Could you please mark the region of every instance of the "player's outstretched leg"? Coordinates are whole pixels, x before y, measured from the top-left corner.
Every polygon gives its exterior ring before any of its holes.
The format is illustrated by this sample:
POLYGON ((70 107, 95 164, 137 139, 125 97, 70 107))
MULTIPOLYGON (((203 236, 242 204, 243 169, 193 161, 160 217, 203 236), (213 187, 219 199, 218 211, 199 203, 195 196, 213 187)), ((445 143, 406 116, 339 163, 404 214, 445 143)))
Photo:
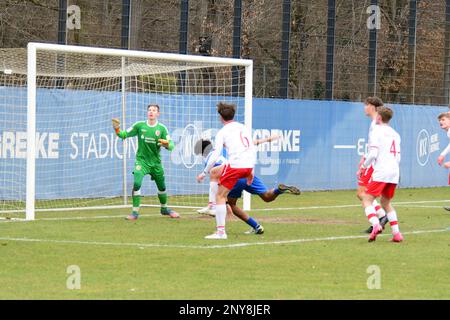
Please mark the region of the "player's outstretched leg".
POLYGON ((253 228, 245 232, 245 234, 255 234, 259 235, 264 233, 264 229, 263 226, 258 224, 258 226, 254 228, 255 227, 251 227, 253 228))
POLYGON ((279 184, 277 189, 282 193, 290 193, 294 195, 300 195, 301 193, 300 189, 294 186, 287 185, 283 184, 279 184))

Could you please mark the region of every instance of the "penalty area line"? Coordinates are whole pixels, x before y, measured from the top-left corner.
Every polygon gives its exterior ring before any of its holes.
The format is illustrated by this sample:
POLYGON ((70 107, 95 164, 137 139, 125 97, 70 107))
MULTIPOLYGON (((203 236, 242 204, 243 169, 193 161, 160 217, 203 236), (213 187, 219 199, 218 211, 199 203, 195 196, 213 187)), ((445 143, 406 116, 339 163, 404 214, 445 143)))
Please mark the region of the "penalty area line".
MULTIPOLYGON (((292 211, 296 210, 300 211, 309 210, 332 209, 348 208, 361 207, 361 204, 349 204, 345 205, 314 206, 296 207, 291 207, 283 208, 279 207, 271 208, 256 208, 247 211, 255 212, 276 211, 292 211)), ((67 217, 57 217, 37 218, 32 221, 57 221, 84 220, 107 219, 120 219, 121 217, 125 218, 126 214, 115 214, 113 215, 83 216, 67 217)), ((426 200, 422 201, 402 202, 393 202, 393 205, 402 207, 409 206, 412 208, 442 208, 442 206, 417 206, 417 204, 440 203, 448 203, 450 200, 426 200)), ((23 222, 31 222, 24 219, 14 219, 0 219, 0 223, 23 222)), ((156 213, 154 214, 141 214, 140 218, 153 218, 162 216, 156 213)), ((180 211, 181 218, 185 215, 200 215, 196 212, 180 211)))
MULTIPOLYGON (((309 238, 286 240, 255 242, 248 242, 218 245, 178 245, 155 243, 138 243, 116 242, 83 241, 75 240, 42 239, 5 237, 0 237, 0 241, 32 242, 39 243, 70 244, 88 245, 97 246, 135 247, 140 249, 149 248, 171 248, 178 249, 176 248, 187 249, 219 249, 234 248, 254 246, 269 245, 292 244, 305 243, 309 242, 332 241, 341 240, 360 239, 367 238, 367 235, 353 236, 335 236, 315 238, 309 238)), ((444 229, 423 230, 407 232, 403 232, 403 235, 412 235, 444 232, 448 232, 450 228, 446 228, 444 229)), ((389 236, 386 234, 382 234, 377 237, 384 237, 389 236)))

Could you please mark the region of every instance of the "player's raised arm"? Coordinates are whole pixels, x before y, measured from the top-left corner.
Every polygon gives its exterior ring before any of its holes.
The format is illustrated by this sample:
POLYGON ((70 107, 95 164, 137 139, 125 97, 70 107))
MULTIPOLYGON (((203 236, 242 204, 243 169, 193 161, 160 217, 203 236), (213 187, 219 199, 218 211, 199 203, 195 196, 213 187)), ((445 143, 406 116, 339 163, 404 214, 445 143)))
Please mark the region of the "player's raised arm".
POLYGON ((219 133, 216 137, 215 142, 215 146, 210 157, 209 157, 208 161, 205 166, 204 172, 209 173, 211 169, 217 161, 222 153, 223 151, 223 146, 224 142, 223 140, 223 136, 219 133))
POLYGON ((112 124, 114 131, 115 129, 115 131, 117 135, 120 131, 120 120, 117 118, 112 118, 112 124))
POLYGON ((197 182, 201 182, 204 178, 210 171, 219 158, 223 151, 223 137, 220 131, 216 136, 215 141, 215 146, 213 150, 211 155, 208 160, 203 171, 197 177, 197 182))
POLYGON ((170 151, 172 151, 174 148, 174 144, 172 140, 162 139, 158 139, 158 143, 162 146, 169 150, 170 151))
POLYGON ((255 145, 259 145, 263 143, 271 142, 280 139, 280 136, 278 135, 274 135, 272 136, 260 139, 257 139, 253 140, 253 144, 255 145))
POLYGON ((161 145, 167 149, 167 150, 172 151, 174 148, 174 143, 169 134, 167 130, 166 132, 163 133, 162 138, 158 139, 158 144, 161 145))
POLYGON ((125 131, 126 130, 122 131, 120 129, 120 120, 117 118, 112 118, 112 125, 116 135, 122 139, 127 139, 125 138, 136 136, 137 132, 137 129, 135 125, 134 125, 125 131))

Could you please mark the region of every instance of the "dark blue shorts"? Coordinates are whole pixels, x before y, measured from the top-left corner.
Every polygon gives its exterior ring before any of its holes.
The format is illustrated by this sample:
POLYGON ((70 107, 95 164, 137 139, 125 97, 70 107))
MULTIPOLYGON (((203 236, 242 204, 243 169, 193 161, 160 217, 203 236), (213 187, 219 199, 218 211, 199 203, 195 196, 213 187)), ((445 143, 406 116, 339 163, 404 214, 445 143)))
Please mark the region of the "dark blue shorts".
POLYGON ((248 185, 247 184, 247 179, 243 178, 238 180, 238 181, 228 195, 229 198, 241 198, 243 189, 251 194, 258 195, 265 193, 268 189, 267 188, 258 177, 255 176, 253 182, 250 186, 248 185))

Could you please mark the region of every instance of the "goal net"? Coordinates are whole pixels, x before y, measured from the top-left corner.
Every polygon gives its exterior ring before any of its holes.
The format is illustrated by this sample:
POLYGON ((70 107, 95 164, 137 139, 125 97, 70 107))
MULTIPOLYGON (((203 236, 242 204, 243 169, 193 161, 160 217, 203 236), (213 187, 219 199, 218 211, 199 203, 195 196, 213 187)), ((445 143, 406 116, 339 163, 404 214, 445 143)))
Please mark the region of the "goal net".
MULTIPOLYGON (((0 217, 35 219, 35 212, 53 210, 57 211, 130 206, 133 181, 133 169, 137 147, 137 137, 122 140, 116 136, 111 125, 111 118, 120 118, 122 131, 136 122, 147 120, 147 106, 152 103, 159 104, 161 113, 158 121, 166 126, 175 145, 173 152, 161 148, 161 155, 169 198, 168 206, 194 208, 207 204, 209 182, 198 184, 195 177, 203 169, 202 157, 194 154, 194 143, 199 139, 213 139, 221 125, 215 106, 220 101, 233 102, 237 107, 236 119, 251 127, 252 61, 244 60, 85 47, 30 43, 27 49, 0 49, 0 217)), ((142 185, 142 205, 159 205, 155 183, 146 175, 142 185)), ((244 206, 250 206, 248 197, 244 206)))

